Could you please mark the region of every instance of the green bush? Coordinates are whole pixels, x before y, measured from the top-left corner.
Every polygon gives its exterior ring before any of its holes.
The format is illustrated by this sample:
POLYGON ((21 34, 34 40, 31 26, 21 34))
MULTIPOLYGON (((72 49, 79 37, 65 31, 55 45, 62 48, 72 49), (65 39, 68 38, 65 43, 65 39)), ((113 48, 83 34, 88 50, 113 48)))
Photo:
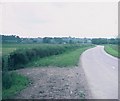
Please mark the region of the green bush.
POLYGON ((11 87, 12 83, 12 79, 11 75, 7 72, 2 72, 2 85, 3 89, 7 89, 11 87))
POLYGON ((2 97, 3 99, 7 99, 11 97, 15 94, 21 90, 26 87, 29 82, 29 79, 21 75, 14 72, 3 71, 5 72, 3 73, 2 74, 2 97))

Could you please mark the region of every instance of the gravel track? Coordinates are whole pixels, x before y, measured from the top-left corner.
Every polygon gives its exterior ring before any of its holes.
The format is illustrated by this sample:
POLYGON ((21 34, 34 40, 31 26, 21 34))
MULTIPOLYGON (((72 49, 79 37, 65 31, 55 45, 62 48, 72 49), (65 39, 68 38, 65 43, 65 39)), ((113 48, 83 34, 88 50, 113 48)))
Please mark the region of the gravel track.
POLYGON ((28 68, 15 71, 23 75, 28 77, 31 81, 31 82, 28 87, 23 90, 14 97, 14 99, 87 99, 92 98, 92 96, 87 84, 86 78, 84 74, 84 72, 80 65, 77 67, 65 67, 61 68, 57 67, 47 67, 28 68))

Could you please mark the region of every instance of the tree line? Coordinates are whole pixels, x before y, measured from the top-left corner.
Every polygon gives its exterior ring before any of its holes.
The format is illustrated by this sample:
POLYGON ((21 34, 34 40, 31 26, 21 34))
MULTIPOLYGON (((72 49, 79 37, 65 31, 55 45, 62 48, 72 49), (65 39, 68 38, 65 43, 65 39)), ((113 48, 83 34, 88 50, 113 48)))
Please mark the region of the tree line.
POLYGON ((79 43, 86 44, 84 43, 98 44, 98 45, 103 44, 120 44, 120 38, 109 38, 111 39, 105 38, 79 38, 65 37, 57 37, 51 38, 53 37, 49 37, 39 38, 41 37, 37 38, 21 38, 18 36, 13 35, 7 36, 9 35, 1 35, 2 39, 1 37, 3 43, 43 43, 58 44, 65 44, 69 43, 70 44, 79 43))
POLYGON ((113 38, 109 39, 105 38, 93 38, 92 40, 92 44, 99 44, 97 45, 104 44, 120 44, 120 39, 118 38, 113 38))

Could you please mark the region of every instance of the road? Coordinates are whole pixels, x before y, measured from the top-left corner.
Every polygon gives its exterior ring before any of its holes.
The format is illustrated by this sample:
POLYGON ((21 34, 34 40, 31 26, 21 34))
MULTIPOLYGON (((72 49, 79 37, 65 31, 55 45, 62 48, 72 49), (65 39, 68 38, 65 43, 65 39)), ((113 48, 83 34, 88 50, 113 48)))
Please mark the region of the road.
POLYGON ((93 99, 118 99, 118 59, 108 54, 104 51, 104 46, 97 46, 97 47, 89 49, 82 54, 81 59, 82 67, 84 70, 88 83, 90 89, 92 93, 93 99))

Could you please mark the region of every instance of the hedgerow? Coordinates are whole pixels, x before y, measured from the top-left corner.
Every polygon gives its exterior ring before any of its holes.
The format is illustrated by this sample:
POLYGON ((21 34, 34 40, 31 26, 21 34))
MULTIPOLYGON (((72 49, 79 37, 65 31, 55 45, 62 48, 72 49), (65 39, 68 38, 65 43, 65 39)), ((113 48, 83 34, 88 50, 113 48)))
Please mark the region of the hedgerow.
POLYGON ((7 69, 8 70, 14 70, 22 68, 24 68, 24 65, 33 60, 33 59, 46 57, 48 56, 61 54, 66 51, 78 48, 79 47, 81 46, 79 45, 47 45, 49 46, 36 47, 28 49, 20 49, 13 52, 8 55, 9 56, 4 57, 2 61, 4 61, 3 64, 3 70, 7 69))

